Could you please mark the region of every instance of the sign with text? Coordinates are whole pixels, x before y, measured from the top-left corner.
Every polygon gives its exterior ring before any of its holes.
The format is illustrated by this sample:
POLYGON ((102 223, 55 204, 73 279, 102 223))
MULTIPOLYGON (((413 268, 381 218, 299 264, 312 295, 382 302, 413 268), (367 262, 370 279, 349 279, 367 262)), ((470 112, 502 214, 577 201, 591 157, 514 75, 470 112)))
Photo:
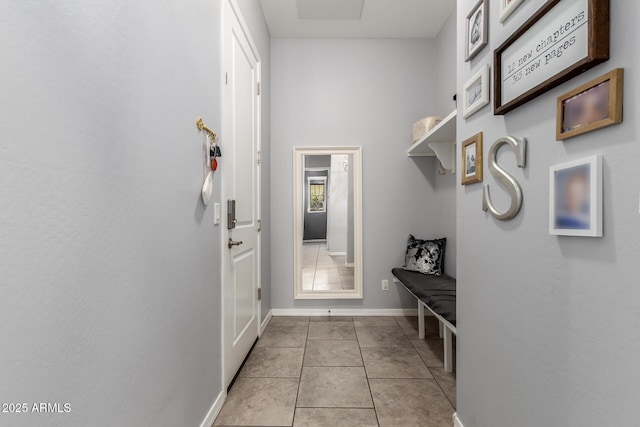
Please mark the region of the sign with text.
POLYGON ((504 114, 591 67, 608 59, 609 51, 609 0, 550 0, 539 11, 495 51, 494 86, 496 93, 494 98, 496 114, 504 114))

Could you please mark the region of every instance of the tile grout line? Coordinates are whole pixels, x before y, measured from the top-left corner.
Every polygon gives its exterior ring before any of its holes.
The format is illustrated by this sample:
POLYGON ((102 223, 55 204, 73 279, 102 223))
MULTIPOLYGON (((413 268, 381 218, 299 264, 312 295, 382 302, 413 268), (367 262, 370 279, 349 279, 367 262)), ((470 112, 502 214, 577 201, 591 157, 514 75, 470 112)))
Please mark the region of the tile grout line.
POLYGON ((440 383, 436 378, 431 371, 431 370, 428 366, 427 369, 432 376, 434 381, 454 410, 454 412, 457 408, 456 407, 451 400, 440 384, 440 383))
POLYGON ((315 290, 315 279, 317 275, 318 264, 319 250, 319 246, 318 249, 316 252, 314 270, 314 276, 312 282, 312 290, 315 290))
POLYGON ((356 337, 358 340, 358 347, 362 361, 365 374, 365 377, 367 381, 367 385, 369 390, 372 403, 374 412, 378 426, 380 426, 380 420, 378 415, 376 406, 371 389, 369 378, 364 360, 364 358, 362 354, 362 348, 360 344, 357 332, 357 328, 355 326, 355 320, 354 322, 354 328, 356 331, 356 337))
POLYGON ((293 426, 295 422, 296 413, 299 394, 302 377, 302 373, 304 366, 304 360, 306 353, 309 333, 310 325, 310 319, 308 319, 307 324, 307 331, 305 339, 305 343, 303 353, 302 361, 300 369, 300 374, 298 382, 298 386, 296 394, 296 398, 294 404, 293 413, 293 417, 291 422, 291 426, 293 426))
MULTIPOLYGON (((403 328, 403 332, 409 341, 412 345, 412 347, 416 352, 422 361, 434 381, 444 396, 450 404, 454 411, 457 409, 447 394, 442 387, 437 379, 433 373, 431 369, 432 367, 427 366, 427 363, 414 344, 412 340, 403 328)), ((427 341, 426 335, 422 341, 427 341)), ((457 380, 456 382, 456 393, 457 391, 457 380)))

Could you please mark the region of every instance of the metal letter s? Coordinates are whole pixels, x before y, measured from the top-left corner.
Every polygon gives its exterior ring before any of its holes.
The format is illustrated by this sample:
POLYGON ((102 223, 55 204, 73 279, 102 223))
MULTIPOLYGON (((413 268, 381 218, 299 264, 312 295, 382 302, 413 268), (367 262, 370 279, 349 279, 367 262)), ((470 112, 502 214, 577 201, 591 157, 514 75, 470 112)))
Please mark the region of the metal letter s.
POLYGON ((482 208, 484 212, 489 211, 496 219, 503 220, 511 220, 518 214, 521 208, 523 196, 521 188, 518 182, 497 164, 497 152, 505 144, 511 145, 515 151, 517 163, 517 167, 524 168, 526 165, 526 139, 522 139, 509 136, 501 138, 494 142, 490 149, 488 163, 489 170, 496 180, 500 182, 510 194, 511 202, 509 209, 503 213, 498 212, 494 206, 491 200, 489 185, 485 185, 483 189, 483 195, 482 208))

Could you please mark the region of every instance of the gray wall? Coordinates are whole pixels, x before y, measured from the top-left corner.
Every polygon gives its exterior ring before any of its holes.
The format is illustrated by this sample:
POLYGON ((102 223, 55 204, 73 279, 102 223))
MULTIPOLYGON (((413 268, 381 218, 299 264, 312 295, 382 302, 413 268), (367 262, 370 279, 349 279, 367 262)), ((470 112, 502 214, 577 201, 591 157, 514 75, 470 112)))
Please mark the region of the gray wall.
POLYGON ((435 50, 434 54, 437 59, 435 66, 435 70, 437 78, 434 85, 435 97, 435 107, 439 115, 446 115, 452 112, 455 108, 456 104, 453 100, 453 96, 457 91, 457 82, 456 75, 457 59, 455 47, 457 38, 456 13, 456 7, 454 9, 441 29, 435 40, 435 50))
POLYGON ((274 308, 335 307, 368 308, 396 308, 414 305, 411 297, 394 285, 388 292, 381 291, 381 279, 391 279, 390 268, 402 265, 407 235, 413 233, 426 236, 434 233, 431 221, 435 175, 433 164, 430 160, 414 162, 405 155, 410 144, 412 123, 418 118, 435 114, 433 91, 433 66, 434 42, 427 40, 357 40, 327 39, 315 40, 273 39, 272 44, 272 153, 273 157, 272 184, 275 190, 272 194, 272 300, 274 308), (359 145, 363 146, 364 260, 364 299, 360 301, 293 301, 293 255, 292 146, 359 145))
POLYGON ((353 264, 355 259, 355 240, 354 235, 355 231, 354 214, 354 201, 355 203, 354 192, 353 155, 349 155, 348 178, 348 194, 347 198, 348 202, 347 211, 347 247, 346 264, 353 264))
MULTIPOLYGON (((458 171, 444 175, 438 173, 440 166, 438 160, 433 160, 433 170, 435 175, 433 179, 435 200, 433 219, 434 230, 438 230, 437 234, 429 237, 447 237, 447 244, 445 262, 445 273, 455 278, 457 267, 456 185, 460 182, 460 175, 458 171)), ((435 55, 437 59, 435 67, 436 80, 437 84, 434 85, 436 106, 438 115, 445 116, 452 112, 457 104, 452 99, 456 91, 456 56, 455 52, 456 40, 456 13, 455 9, 443 26, 435 40, 435 55)))
MULTIPOLYGON (((501 165, 517 178, 524 192, 524 206, 517 218, 508 222, 497 221, 481 211, 482 185, 458 186, 458 231, 461 239, 458 248, 458 332, 457 348, 458 413, 465 427, 616 426, 637 424, 637 398, 640 394, 640 341, 636 338, 640 325, 640 292, 637 268, 640 251, 640 217, 638 210, 640 147, 638 143, 640 65, 637 52, 639 5, 632 1, 611 1, 611 59, 504 116, 493 116, 490 106, 468 119, 458 120, 458 141, 484 130, 486 156, 493 141, 509 133, 529 140, 527 166, 524 170, 516 168, 513 153, 507 149, 500 156, 501 165), (604 238, 555 237, 548 234, 548 175, 550 166, 593 154, 602 153, 604 160, 604 238), (555 142, 556 97, 616 67, 625 67, 624 123, 562 142, 555 142)), ((464 37, 458 40, 458 89, 485 63, 492 63, 492 51, 543 4, 544 0, 532 0, 524 3, 504 25, 498 23, 498 7, 491 9, 489 45, 470 64, 463 61, 464 37)), ((458 4, 458 34, 464 34, 463 21, 475 0, 460 0, 458 4)), ((501 208, 505 207, 504 192, 490 174, 485 174, 484 183, 492 186, 501 208)))
POLYGON ((330 168, 331 166, 331 155, 309 155, 305 157, 305 167, 308 168, 325 168, 323 167, 330 168))
MULTIPOLYGON (((222 389, 220 341, 220 228, 213 225, 213 208, 203 206, 200 197, 204 161, 203 138, 194 125, 199 115, 216 131, 221 127, 220 86, 221 2, 195 0, 186 7, 183 2, 171 0, 159 7, 151 2, 1 2, 0 7, 0 53, 4 59, 0 82, 0 128, 0 260, 0 314, 2 351, 0 358, 0 402, 69 402, 71 414, 2 414, 2 425, 129 426, 198 426, 222 389)), ((258 1, 241 1, 244 10, 257 10, 258 1)), ((213 201, 219 201, 220 185, 216 176, 213 201)), ((266 118, 263 143, 268 147, 269 122, 266 118)), ((268 119, 268 90, 263 99, 268 119)), ((269 88, 267 65, 263 79, 269 88)), ((268 39, 258 43, 268 49, 268 39)), ((270 177, 267 154, 265 172, 270 177)), ((268 50, 260 53, 267 60, 268 50)))

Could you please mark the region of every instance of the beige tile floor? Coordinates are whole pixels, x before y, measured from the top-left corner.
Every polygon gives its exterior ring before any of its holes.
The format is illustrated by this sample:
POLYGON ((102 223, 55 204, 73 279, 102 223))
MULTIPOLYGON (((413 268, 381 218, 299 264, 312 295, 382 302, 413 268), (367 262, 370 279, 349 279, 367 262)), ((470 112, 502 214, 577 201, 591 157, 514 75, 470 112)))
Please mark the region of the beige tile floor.
POLYGON ((347 290, 354 289, 354 268, 346 266, 346 256, 330 256, 325 243, 303 243, 303 270, 302 274, 303 278, 303 290, 322 290, 326 291, 337 290, 347 290))
POLYGON ((450 427, 456 403, 455 374, 444 373, 443 366, 442 340, 438 337, 438 325, 434 318, 426 317, 427 340, 418 339, 417 317, 274 317, 240 372, 215 423, 216 426, 292 426, 296 427, 355 426, 450 427))

